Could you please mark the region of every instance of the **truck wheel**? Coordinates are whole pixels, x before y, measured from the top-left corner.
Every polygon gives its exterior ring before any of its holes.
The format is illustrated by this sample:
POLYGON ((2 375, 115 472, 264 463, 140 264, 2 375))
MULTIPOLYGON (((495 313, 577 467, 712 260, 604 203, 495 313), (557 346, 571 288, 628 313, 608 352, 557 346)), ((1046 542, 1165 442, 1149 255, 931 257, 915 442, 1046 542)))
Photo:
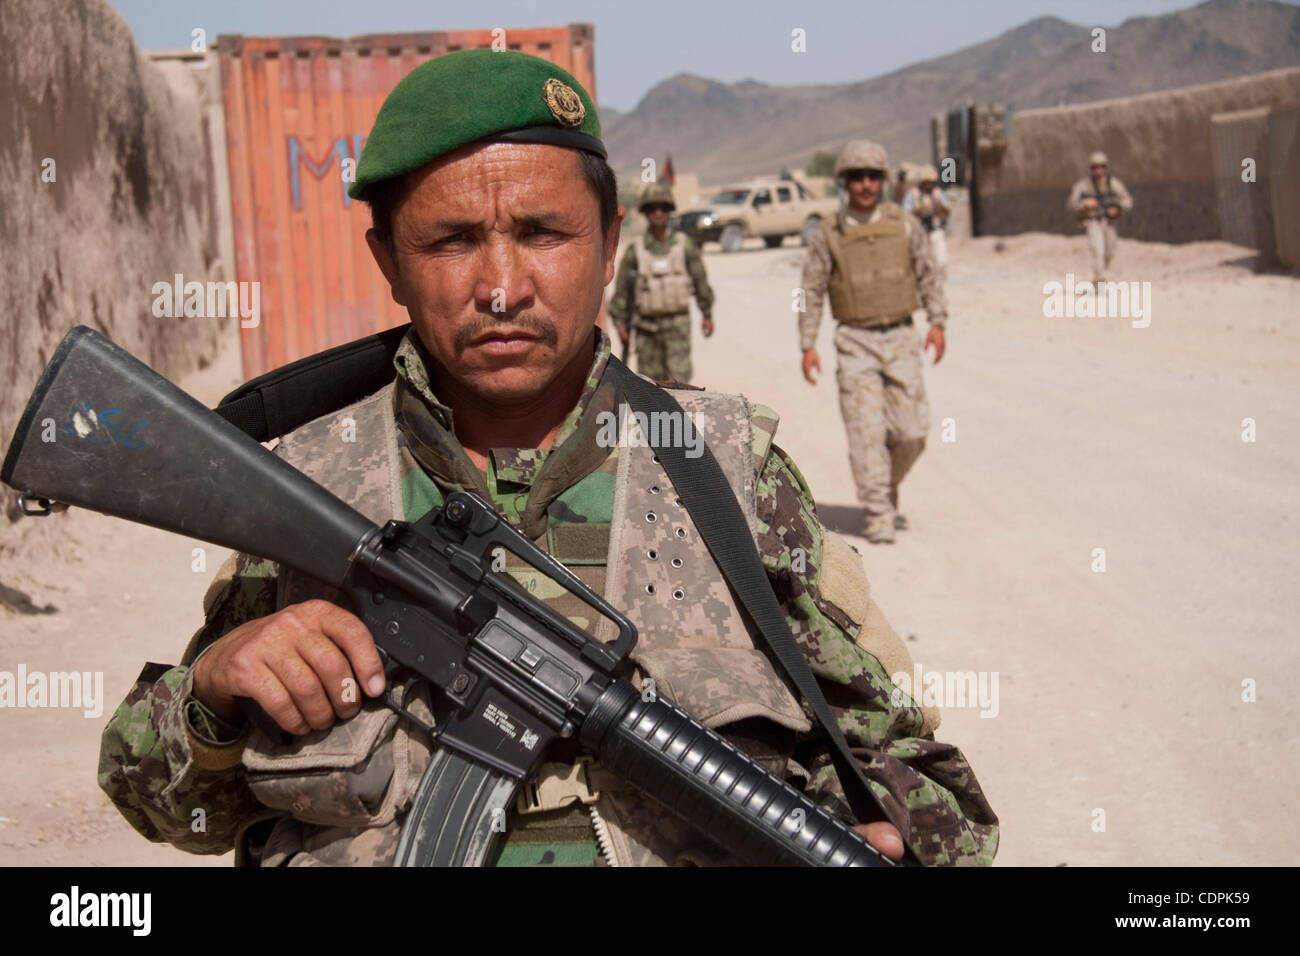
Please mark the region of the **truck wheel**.
POLYGON ((744 240, 743 228, 739 224, 733 223, 723 228, 720 239, 723 252, 732 253, 740 251, 744 240))
POLYGON ((764 236, 763 238, 766 247, 770 249, 780 247, 784 239, 784 236, 764 236))
POLYGON ((801 231, 801 238, 804 246, 810 246, 821 227, 821 217, 811 216, 805 222, 801 231))

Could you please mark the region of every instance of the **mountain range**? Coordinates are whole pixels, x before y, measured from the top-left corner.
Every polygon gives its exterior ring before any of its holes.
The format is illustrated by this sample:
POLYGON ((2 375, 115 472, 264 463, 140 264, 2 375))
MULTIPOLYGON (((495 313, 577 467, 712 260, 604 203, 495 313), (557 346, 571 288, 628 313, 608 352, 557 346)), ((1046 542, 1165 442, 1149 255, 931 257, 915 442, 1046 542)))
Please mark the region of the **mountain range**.
POLYGON ((640 172, 642 158, 672 155, 677 170, 695 172, 705 184, 804 167, 816 150, 836 151, 849 139, 868 138, 883 142, 894 160, 929 161, 931 115, 974 102, 999 102, 1020 110, 1129 96, 1300 65, 1300 7, 1271 0, 1211 0, 1198 6, 1155 17, 1134 18, 1106 30, 1106 52, 1093 52, 1092 28, 1052 17, 1037 18, 987 41, 880 76, 846 84, 780 86, 753 81, 727 83, 691 74, 678 74, 654 86, 630 112, 603 111, 604 137, 613 167, 623 178, 640 172))

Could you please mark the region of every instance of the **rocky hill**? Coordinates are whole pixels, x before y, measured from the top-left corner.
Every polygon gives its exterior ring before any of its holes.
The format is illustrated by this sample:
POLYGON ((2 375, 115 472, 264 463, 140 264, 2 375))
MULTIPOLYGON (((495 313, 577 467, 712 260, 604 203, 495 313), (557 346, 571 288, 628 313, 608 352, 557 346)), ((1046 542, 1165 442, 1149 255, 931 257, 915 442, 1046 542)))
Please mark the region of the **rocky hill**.
POLYGON ((689 74, 678 74, 654 86, 631 112, 606 118, 605 139, 620 176, 639 171, 642 157, 672 155, 679 170, 697 172, 705 183, 803 166, 816 149, 835 150, 850 138, 869 137, 885 142, 894 158, 928 160, 930 115, 970 102, 1000 101, 1019 109, 1098 100, 1220 80, 1300 64, 1300 7, 1271 0, 1212 0, 1199 6, 1156 17, 1135 18, 1107 29, 1105 53, 1092 52, 1092 28, 1051 17, 1033 20, 988 41, 881 76, 850 84, 781 86, 749 81, 731 84, 689 74))

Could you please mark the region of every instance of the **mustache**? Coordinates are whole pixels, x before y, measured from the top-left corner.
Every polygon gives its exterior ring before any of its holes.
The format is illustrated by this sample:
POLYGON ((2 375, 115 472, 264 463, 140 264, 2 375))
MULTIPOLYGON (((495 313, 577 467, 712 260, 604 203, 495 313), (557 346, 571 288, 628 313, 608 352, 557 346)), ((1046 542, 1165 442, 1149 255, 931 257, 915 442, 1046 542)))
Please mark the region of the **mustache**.
POLYGON ((489 332, 499 332, 507 334, 516 332, 529 334, 553 348, 558 347, 558 334, 555 324, 549 320, 524 312, 513 316, 497 318, 484 316, 457 330, 453 339, 453 347, 458 357, 476 339, 489 332))

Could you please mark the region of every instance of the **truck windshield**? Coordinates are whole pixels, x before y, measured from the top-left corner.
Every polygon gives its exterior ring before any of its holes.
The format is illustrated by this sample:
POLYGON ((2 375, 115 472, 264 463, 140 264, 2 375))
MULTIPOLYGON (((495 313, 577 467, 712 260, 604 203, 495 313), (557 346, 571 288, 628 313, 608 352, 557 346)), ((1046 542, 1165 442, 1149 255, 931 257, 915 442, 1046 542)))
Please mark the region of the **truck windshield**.
POLYGON ((726 190, 715 195, 710 202, 714 205, 739 205, 745 203, 749 195, 749 190, 739 189, 733 190, 726 190))

